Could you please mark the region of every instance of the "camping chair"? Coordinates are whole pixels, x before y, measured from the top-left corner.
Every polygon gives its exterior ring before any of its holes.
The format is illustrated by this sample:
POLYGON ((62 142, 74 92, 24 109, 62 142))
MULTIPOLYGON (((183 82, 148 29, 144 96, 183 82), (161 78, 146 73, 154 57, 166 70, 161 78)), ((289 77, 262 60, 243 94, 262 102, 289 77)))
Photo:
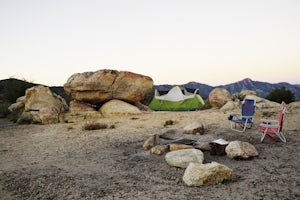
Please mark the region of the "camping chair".
POLYGON ((283 142, 286 143, 286 139, 282 131, 283 125, 284 119, 285 121, 286 104, 284 103, 283 102, 282 106, 278 120, 262 119, 260 120, 260 124, 258 130, 261 134, 262 132, 261 142, 263 142, 263 141, 266 136, 270 139, 274 141, 278 138, 283 142))
POLYGON ((239 132, 243 132, 247 129, 246 128, 250 129, 252 127, 255 109, 255 100, 253 99, 244 99, 243 103, 242 104, 242 110, 241 115, 237 114, 231 114, 228 119, 230 120, 231 128, 233 130, 239 132), (238 124, 241 128, 241 129, 236 127, 238 124))

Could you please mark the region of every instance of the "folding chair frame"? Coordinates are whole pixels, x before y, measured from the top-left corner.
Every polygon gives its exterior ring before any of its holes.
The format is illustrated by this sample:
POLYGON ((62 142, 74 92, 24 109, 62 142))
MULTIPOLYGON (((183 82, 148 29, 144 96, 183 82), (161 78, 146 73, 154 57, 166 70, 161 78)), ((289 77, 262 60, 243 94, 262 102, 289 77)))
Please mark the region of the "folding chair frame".
POLYGON ((242 107, 242 115, 238 114, 231 114, 228 119, 230 120, 231 127, 230 125, 231 130, 233 130, 239 132, 245 132, 246 129, 250 129, 252 127, 254 120, 255 105, 256 103, 254 99, 253 99, 247 98, 249 99, 244 99, 243 104, 244 105, 245 102, 249 100, 249 101, 253 101, 253 105, 250 105, 254 107, 249 110, 254 113, 252 113, 247 115, 243 115, 243 106, 242 107), (236 125, 238 124, 241 128, 241 130, 237 129, 236 125))

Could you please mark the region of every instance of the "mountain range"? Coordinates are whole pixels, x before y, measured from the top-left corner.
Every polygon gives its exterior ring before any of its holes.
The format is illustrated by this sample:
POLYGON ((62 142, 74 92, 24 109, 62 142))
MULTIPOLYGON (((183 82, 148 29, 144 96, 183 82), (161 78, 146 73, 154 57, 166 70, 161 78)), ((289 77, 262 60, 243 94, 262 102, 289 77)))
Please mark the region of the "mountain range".
MULTIPOLYGON (((254 81, 249 78, 242 79, 244 80, 224 85, 214 86, 212 86, 196 82, 188 82, 188 83, 181 85, 183 86, 189 91, 194 91, 195 89, 199 89, 199 93, 203 98, 207 98, 209 94, 213 89, 218 88, 224 88, 228 90, 231 94, 238 93, 242 90, 251 90, 256 91, 256 92, 258 96, 263 98, 267 96, 271 90, 279 88, 284 87, 292 91, 295 95, 296 100, 300 100, 300 84, 295 84, 295 85, 287 83, 288 82, 272 83, 258 81, 254 81)), ((165 93, 170 90, 173 86, 174 85, 165 84, 161 85, 156 85, 152 88, 155 90, 156 89, 161 93, 165 93)))

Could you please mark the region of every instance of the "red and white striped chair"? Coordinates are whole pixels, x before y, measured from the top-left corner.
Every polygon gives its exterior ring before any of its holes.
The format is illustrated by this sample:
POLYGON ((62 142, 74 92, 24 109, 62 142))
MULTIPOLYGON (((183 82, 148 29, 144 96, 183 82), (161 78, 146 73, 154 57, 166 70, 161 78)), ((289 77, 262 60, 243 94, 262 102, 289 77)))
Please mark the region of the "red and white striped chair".
POLYGON ((267 137, 272 140, 275 141, 276 141, 277 138, 281 140, 282 142, 286 143, 286 139, 282 131, 283 127, 283 123, 285 119, 286 115, 286 105, 283 101, 279 117, 279 119, 278 120, 262 119, 260 120, 260 124, 258 128, 258 131, 263 134, 262 135, 261 137, 261 141, 262 143, 266 136, 267 137))

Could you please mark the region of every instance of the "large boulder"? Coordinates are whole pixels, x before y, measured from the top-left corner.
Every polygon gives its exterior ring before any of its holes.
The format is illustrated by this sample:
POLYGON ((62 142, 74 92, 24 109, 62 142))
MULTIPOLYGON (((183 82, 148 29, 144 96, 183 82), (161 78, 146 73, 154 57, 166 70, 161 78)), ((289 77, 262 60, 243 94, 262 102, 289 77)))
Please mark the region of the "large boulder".
POLYGON ((199 163, 190 163, 186 169, 183 176, 183 181, 186 185, 191 186, 192 186, 212 185, 217 184, 222 182, 225 180, 230 180, 234 178, 235 178, 235 176, 232 169, 231 169, 224 165, 220 164, 216 162, 212 162, 212 163, 203 164, 199 163))
POLYGON ((26 123, 49 124, 58 123, 62 114, 68 110, 68 106, 63 98, 56 94, 51 92, 51 90, 47 87, 39 85, 40 86, 35 86, 26 90, 25 97, 19 99, 17 103, 15 103, 19 106, 11 106, 11 111, 18 113, 19 119, 18 117, 17 122, 22 123, 26 123))
POLYGON ((136 107, 126 102, 119 100, 116 99, 112 100, 103 104, 99 110, 102 114, 105 117, 109 117, 123 115, 134 115, 143 113, 136 107))
POLYGON ((150 77, 126 71, 120 71, 104 69, 93 72, 76 73, 71 76, 64 85, 65 91, 74 99, 79 101, 86 102, 94 104, 98 104, 114 99, 118 99, 123 100, 129 102, 137 102, 143 99, 147 94, 151 92, 153 85, 153 81, 150 77))
POLYGON ((256 109, 260 109, 258 110, 265 109, 279 109, 281 108, 281 104, 279 103, 268 100, 254 95, 248 95, 244 98, 253 99, 254 99, 256 103, 256 109))
POLYGON ((226 104, 227 102, 231 100, 231 96, 230 92, 223 88, 214 88, 210 93, 208 98, 209 102, 212 107, 220 108, 226 104))

